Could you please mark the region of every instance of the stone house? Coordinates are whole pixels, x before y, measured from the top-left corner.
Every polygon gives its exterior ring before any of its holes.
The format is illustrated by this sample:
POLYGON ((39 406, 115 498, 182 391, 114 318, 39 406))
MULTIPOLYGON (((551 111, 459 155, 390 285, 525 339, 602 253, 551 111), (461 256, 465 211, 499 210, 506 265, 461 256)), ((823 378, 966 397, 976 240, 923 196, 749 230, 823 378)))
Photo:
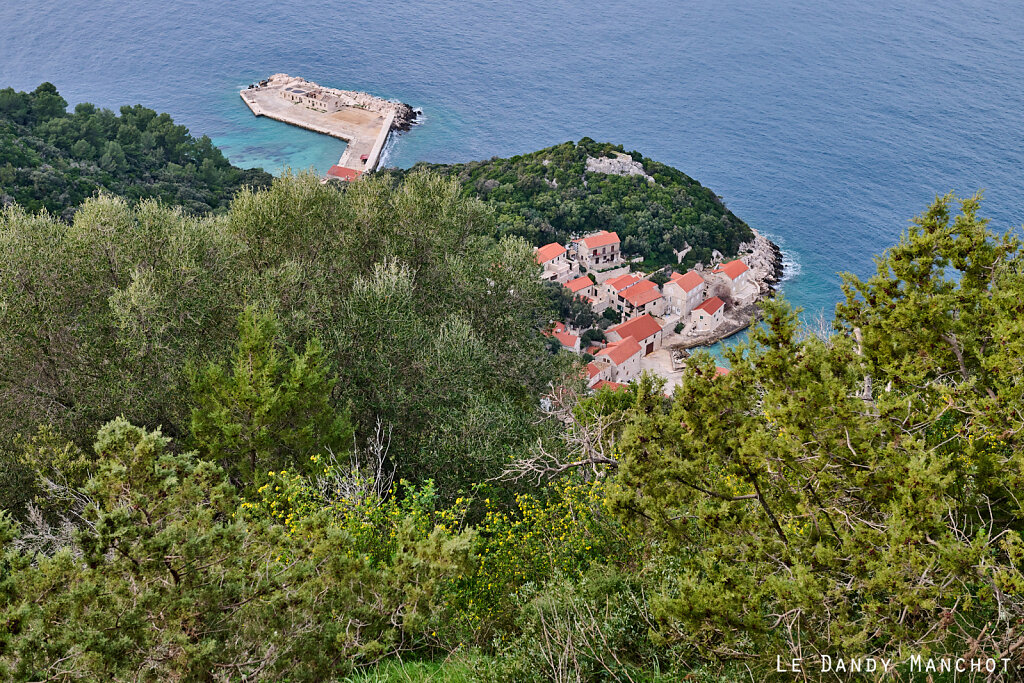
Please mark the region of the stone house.
POLYGON ((563 286, 570 290, 574 295, 592 299, 596 298, 596 285, 588 276, 581 276, 565 283, 563 286))
POLYGON ((744 305, 752 302, 757 298, 758 288, 752 280, 751 272, 747 264, 740 260, 733 260, 712 270, 712 273, 721 276, 729 287, 730 294, 737 305, 744 305))
POLYGON ((714 296, 695 307, 691 313, 691 323, 695 331, 700 332, 705 332, 714 330, 722 321, 724 316, 724 304, 723 300, 716 296, 714 296))
POLYGON ((296 86, 284 88, 280 91, 282 98, 312 108, 325 113, 330 113, 338 111, 342 108, 343 104, 338 97, 318 89, 309 89, 296 86))
POLYGON ((704 280, 697 271, 691 270, 684 274, 674 272, 662 288, 663 295, 666 299, 674 312, 685 318, 704 298, 706 287, 704 280))
POLYGON ((583 267, 593 270, 605 270, 617 267, 622 263, 620 248, 620 240, 616 232, 601 231, 593 235, 573 240, 572 244, 574 259, 583 267))
POLYGON ((661 316, 665 313, 666 301, 657 285, 649 280, 642 280, 619 292, 616 301, 616 307, 626 319, 648 314, 661 316))
POLYGON ((606 381, 610 374, 612 365, 609 361, 595 360, 588 363, 586 368, 587 384, 588 388, 593 388, 599 382, 606 381))
POLYGON ((564 323, 558 321, 554 327, 552 334, 560 343, 562 347, 574 353, 580 353, 581 347, 581 341, 579 336, 569 333, 564 323))
POLYGON ((617 302, 619 293, 641 281, 641 279, 635 275, 627 273, 607 280, 602 285, 599 293, 601 298, 607 301, 618 310, 617 302))
POLYGON ((664 333, 661 325, 651 314, 645 314, 638 317, 610 328, 606 332, 607 338, 613 342, 621 341, 627 338, 632 338, 638 342, 642 349, 645 356, 662 347, 664 333))
POLYGON ((605 379, 615 382, 628 382, 640 375, 640 361, 643 355, 642 349, 637 341, 630 336, 620 341, 611 343, 597 354, 597 361, 608 361, 611 365, 608 375, 605 379))
POLYGON ((537 263, 543 267, 542 279, 562 283, 569 281, 576 273, 575 265, 568 259, 566 248, 559 243, 551 243, 536 249, 535 256, 537 263))

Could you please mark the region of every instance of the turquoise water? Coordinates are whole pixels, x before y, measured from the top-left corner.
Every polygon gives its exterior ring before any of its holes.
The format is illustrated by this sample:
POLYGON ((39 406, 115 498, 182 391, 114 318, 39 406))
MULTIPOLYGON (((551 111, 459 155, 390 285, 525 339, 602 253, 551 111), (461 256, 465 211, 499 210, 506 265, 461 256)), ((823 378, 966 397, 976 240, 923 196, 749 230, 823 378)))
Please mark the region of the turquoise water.
POLYGON ((288 72, 336 87, 360 89, 423 107, 426 122, 390 145, 385 162, 406 167, 418 160, 448 162, 511 155, 586 136, 617 142, 683 170, 718 192, 736 213, 781 244, 790 262, 784 294, 810 311, 832 308, 839 297, 838 270, 868 274, 872 256, 895 241, 908 220, 939 193, 986 191, 985 211, 999 230, 1024 223, 1024 89, 1024 4, 971 1, 811 0, 597 3, 572 0, 475 3, 444 1, 394 4, 352 0, 273 2, 41 0, 0 4, 0 83, 27 90, 48 79, 72 102, 87 101, 110 107, 138 103, 169 113, 197 133, 208 133, 237 165, 326 170, 341 155, 344 143, 251 115, 237 95, 238 87, 275 72, 288 72))

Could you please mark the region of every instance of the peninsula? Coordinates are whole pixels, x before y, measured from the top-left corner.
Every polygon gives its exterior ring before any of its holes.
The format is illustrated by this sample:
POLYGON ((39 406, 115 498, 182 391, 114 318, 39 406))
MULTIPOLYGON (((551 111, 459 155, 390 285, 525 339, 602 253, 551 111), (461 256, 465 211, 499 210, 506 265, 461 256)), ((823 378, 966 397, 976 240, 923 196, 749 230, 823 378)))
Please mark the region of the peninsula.
POLYGON ((536 259, 559 317, 550 343, 589 357, 592 387, 601 382, 626 383, 647 369, 664 378, 670 387, 681 379, 683 360, 691 348, 712 345, 748 327, 760 313, 757 302, 772 296, 783 275, 782 256, 779 247, 738 218, 713 191, 679 170, 616 145, 585 138, 517 156, 450 165, 420 163, 410 170, 388 169, 397 176, 428 170, 457 178, 467 193, 493 206, 497 219, 493 236, 517 235, 536 247, 536 259), (631 336, 637 344, 623 343, 631 336))
POLYGON ((367 93, 327 88, 302 78, 280 73, 247 87, 240 92, 242 99, 256 116, 263 116, 344 140, 348 144, 337 164, 331 168, 328 175, 348 180, 355 179, 363 173, 375 170, 379 162, 381 153, 392 130, 408 130, 418 115, 408 104, 376 97, 367 93))

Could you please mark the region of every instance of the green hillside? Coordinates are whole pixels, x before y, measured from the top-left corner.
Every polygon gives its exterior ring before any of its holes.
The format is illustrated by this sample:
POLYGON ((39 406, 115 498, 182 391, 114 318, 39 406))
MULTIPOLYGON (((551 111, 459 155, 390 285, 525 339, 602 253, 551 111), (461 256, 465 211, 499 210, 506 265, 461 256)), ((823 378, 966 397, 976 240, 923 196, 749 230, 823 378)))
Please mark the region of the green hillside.
MULTIPOLYGON (((630 151, 627 156, 639 163, 653 182, 640 175, 625 176, 587 171, 587 158, 612 157, 626 153, 623 147, 584 138, 578 143, 568 142, 525 155, 452 165, 418 163, 411 171, 427 169, 457 177, 469 195, 480 197, 496 208, 498 235, 520 235, 536 247, 554 241, 565 242, 573 236, 602 229, 618 232, 626 257, 643 256, 646 269, 678 262, 674 252, 692 246, 682 265, 710 262, 712 249, 731 257, 742 243, 753 237, 748 225, 725 207, 719 197, 683 172, 630 151)), ((392 171, 402 176, 406 171, 392 171)))
POLYGON ((175 125, 170 116, 138 105, 121 107, 120 114, 86 103, 78 104, 72 113, 67 112, 68 104, 51 83, 44 83, 30 93, 0 89, 0 205, 18 204, 32 212, 44 209, 67 218, 87 199, 102 188, 134 202, 144 198, 156 198, 198 214, 225 209, 233 194, 243 186, 267 187, 272 177, 260 169, 245 170, 232 166, 208 137, 194 138, 185 126, 175 125))

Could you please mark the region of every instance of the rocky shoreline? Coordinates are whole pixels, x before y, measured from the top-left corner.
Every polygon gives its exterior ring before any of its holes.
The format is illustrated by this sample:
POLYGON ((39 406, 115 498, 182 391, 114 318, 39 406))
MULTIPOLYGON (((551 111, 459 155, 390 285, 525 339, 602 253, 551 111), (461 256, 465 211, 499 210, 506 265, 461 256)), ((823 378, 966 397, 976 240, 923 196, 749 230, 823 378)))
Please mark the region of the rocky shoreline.
MULTIPOLYGON (((780 247, 751 227, 755 239, 740 244, 735 257, 741 260, 750 268, 752 280, 759 286, 758 300, 773 296, 777 287, 783 276, 783 255, 780 247)), ((729 260, 716 250, 713 254, 712 263, 706 266, 700 263, 695 265, 695 270, 700 271, 709 270, 729 260)))
POLYGON ((412 126, 416 124, 420 115, 419 112, 409 105, 401 102, 394 102, 397 106, 395 118, 392 124, 392 130, 405 131, 410 130, 412 126))
MULTIPOLYGON (((760 317, 761 310, 756 305, 758 301, 773 297, 784 273, 782 250, 778 245, 751 228, 755 238, 751 241, 741 244, 737 256, 750 268, 753 280, 759 288, 759 293, 754 302, 728 310, 725 315, 725 320, 715 329, 705 334, 684 336, 678 335, 670 348, 690 349, 697 347, 710 346, 730 337, 747 328, 760 317)), ((716 251, 716 261, 711 267, 724 260, 716 251)))
POLYGON ((783 255, 780 247, 770 240, 751 228, 754 235, 754 241, 740 245, 740 257, 751 269, 755 281, 759 284, 760 292, 758 299, 769 297, 774 295, 776 288, 783 276, 783 255))

